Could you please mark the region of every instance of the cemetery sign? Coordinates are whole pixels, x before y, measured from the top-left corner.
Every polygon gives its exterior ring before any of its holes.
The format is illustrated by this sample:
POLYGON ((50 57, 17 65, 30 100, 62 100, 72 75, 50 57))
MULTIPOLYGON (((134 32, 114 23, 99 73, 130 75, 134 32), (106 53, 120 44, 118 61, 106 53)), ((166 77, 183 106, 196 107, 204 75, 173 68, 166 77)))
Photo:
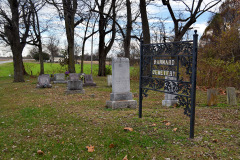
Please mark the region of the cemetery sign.
POLYGON ((150 90, 161 92, 168 94, 174 95, 180 106, 184 106, 184 114, 190 117, 190 138, 194 138, 195 107, 196 89, 196 82, 197 60, 197 45, 198 37, 196 30, 192 41, 186 41, 172 42, 152 44, 144 44, 141 40, 140 57, 140 74, 139 97, 139 117, 142 118, 142 104, 143 96, 148 96, 147 92, 150 90))

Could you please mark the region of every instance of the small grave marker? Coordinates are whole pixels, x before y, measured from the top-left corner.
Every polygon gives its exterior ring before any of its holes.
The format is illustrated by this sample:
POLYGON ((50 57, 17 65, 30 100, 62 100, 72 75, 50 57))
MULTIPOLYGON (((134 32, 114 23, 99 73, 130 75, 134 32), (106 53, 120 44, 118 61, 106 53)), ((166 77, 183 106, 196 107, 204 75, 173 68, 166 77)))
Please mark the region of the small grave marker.
POLYGON ((112 86, 112 75, 107 75, 107 82, 108 86, 112 86))
POLYGON ((54 79, 53 83, 56 83, 54 84, 59 83, 67 83, 67 81, 65 79, 65 74, 63 73, 57 73, 59 74, 54 74, 54 79))
POLYGON ((96 82, 95 84, 93 81, 92 75, 84 75, 84 82, 83 86, 85 87, 86 86, 96 86, 96 82))
POLYGON ((52 86, 50 83, 50 76, 47 74, 43 74, 38 77, 38 81, 37 88, 51 88, 52 86))
POLYGON ((226 87, 227 95, 227 104, 230 105, 237 105, 237 101, 235 88, 233 87, 228 87, 227 89, 226 87))
POLYGON ((84 94, 85 92, 85 90, 83 88, 83 82, 79 80, 69 80, 67 83, 67 90, 64 92, 67 94, 75 94, 79 93, 84 94))
POLYGON ((218 102, 217 103, 217 99, 218 91, 215 89, 208 89, 207 92, 207 106, 216 106, 218 102))
POLYGON ((72 81, 79 81, 79 76, 80 78, 79 74, 75 73, 70 73, 69 76, 69 80, 72 81))

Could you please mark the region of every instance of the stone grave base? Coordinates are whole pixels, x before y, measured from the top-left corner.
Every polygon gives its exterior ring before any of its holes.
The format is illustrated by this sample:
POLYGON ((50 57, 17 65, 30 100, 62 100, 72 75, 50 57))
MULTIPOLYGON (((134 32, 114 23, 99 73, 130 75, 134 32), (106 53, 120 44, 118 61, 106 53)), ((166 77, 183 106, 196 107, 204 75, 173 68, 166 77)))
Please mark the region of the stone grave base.
POLYGON ((67 81, 53 81, 54 84, 63 84, 67 83, 67 81))
POLYGON ((162 100, 162 106, 168 106, 166 107, 175 106, 173 105, 178 103, 178 100, 162 100))
POLYGON ((96 83, 84 83, 83 85, 84 87, 91 86, 96 86, 96 83))
POLYGON ((107 108, 118 109, 129 108, 136 109, 137 103, 137 101, 135 100, 125 100, 121 101, 106 101, 106 106, 107 108))
POLYGON ((110 101, 115 101, 128 100, 132 100, 132 93, 130 92, 126 92, 128 93, 111 93, 110 96, 110 101))
POLYGON ((41 85, 37 84, 36 88, 51 88, 53 86, 51 84, 45 85, 41 85))
POLYGON ((65 93, 68 94, 85 94, 85 90, 81 89, 83 90, 66 90, 65 93))

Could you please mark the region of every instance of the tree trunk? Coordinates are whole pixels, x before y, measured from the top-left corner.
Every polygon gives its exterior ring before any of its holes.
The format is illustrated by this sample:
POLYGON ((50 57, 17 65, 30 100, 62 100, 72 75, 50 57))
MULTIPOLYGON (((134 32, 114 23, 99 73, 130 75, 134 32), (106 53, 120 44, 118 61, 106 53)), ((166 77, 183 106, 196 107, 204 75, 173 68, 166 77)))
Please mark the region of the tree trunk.
POLYGON ((39 54, 40 68, 40 75, 44 74, 44 67, 43 58, 42 45, 40 40, 39 44, 38 49, 39 47, 39 54))
POLYGON ((74 53, 74 38, 70 39, 72 40, 68 40, 68 56, 69 60, 68 63, 69 61, 68 65, 68 69, 70 73, 75 73, 75 68, 74 53))
POLYGON ((126 0, 127 12, 127 25, 126 36, 124 40, 124 45, 125 57, 129 58, 130 60, 130 45, 131 39, 132 23, 132 18, 131 9, 131 5, 130 0, 126 0))
MULTIPOLYGON (((68 71, 71 73, 75 73, 75 69, 74 52, 74 24, 75 10, 74 12, 72 7, 71 9, 71 3, 70 3, 67 1, 63 1, 64 12, 65 22, 66 33, 68 44, 68 71)), ((75 2, 76 1, 72 2, 75 3, 75 2)))
POLYGON ((145 0, 140 0, 140 9, 142 22, 143 38, 144 44, 150 44, 150 36, 149 25, 148 21, 146 8, 146 4, 145 0))
POLYGON ((16 47, 12 47, 13 56, 14 72, 14 82, 25 82, 24 80, 24 76, 23 67, 24 69, 22 58, 22 52, 23 51, 19 50, 20 49, 16 47))
POLYGON ((84 38, 83 42, 82 51, 81 64, 81 73, 84 73, 84 68, 83 70, 84 64, 83 66, 84 60, 84 54, 85 44, 86 40, 84 38))
POLYGON ((105 62, 106 58, 103 58, 107 56, 104 56, 105 52, 105 27, 104 29, 105 25, 105 21, 106 21, 103 14, 102 14, 104 7, 104 2, 106 1, 102 1, 102 3, 99 9, 100 10, 99 19, 99 48, 98 53, 99 51, 99 65, 98 76, 105 76, 105 62))
POLYGON ((111 34, 112 34, 109 42, 107 46, 105 46, 105 36, 108 34, 106 30, 104 29, 108 28, 107 21, 108 23, 108 20, 104 15, 105 0, 101 0, 101 4, 99 7, 99 68, 98 75, 101 76, 106 76, 106 69, 105 67, 106 57, 112 46, 114 42, 116 33, 116 22, 115 24, 116 16, 116 11, 115 0, 112 0, 111 4, 112 10, 113 11, 109 10, 109 14, 112 13, 112 21, 113 21, 111 26, 112 28, 111 34))
POLYGON ((99 67, 98 76, 106 76, 106 70, 105 66, 106 60, 106 56, 102 55, 100 56, 99 57, 99 67))

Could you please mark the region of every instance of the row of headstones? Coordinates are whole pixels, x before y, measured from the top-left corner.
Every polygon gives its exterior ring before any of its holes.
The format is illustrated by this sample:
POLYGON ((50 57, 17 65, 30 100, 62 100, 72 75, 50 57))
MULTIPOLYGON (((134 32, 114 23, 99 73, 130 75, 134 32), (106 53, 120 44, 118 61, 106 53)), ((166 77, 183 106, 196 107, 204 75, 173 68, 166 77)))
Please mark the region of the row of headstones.
MULTIPOLYGON (((67 87, 66 94, 84 93, 83 86, 96 86, 96 82, 95 84, 93 81, 92 75, 84 75, 84 82, 80 79, 81 75, 76 73, 70 73, 67 81, 64 73, 60 73, 58 74, 54 74, 54 79, 53 77, 52 81, 54 84, 59 83, 67 83, 67 87)), ((50 84, 51 80, 50 76, 47 74, 43 74, 38 77, 38 81, 37 88, 50 88, 53 86, 50 84)))
MULTIPOLYGON (((207 106, 216 106, 218 102, 217 100, 218 90, 216 89, 208 89, 207 92, 207 106)), ((228 87, 226 88, 227 100, 227 104, 230 105, 237 105, 237 100, 236 91, 234 87, 228 87)))
MULTIPOLYGON (((112 88, 112 92, 110 95, 110 101, 106 101, 106 106, 109 108, 115 109, 122 108, 136 108, 137 104, 137 100, 133 100, 133 96, 131 92, 130 91, 130 82, 129 59, 127 58, 120 57, 116 57, 112 59, 112 76, 108 76, 108 81, 110 85, 111 83, 112 88)), ((54 79, 53 83, 67 83, 67 88, 69 89, 65 92, 68 93, 84 93, 82 86, 87 85, 93 86, 96 85, 93 81, 91 75, 85 75, 84 77, 85 83, 82 85, 82 81, 80 80, 79 79, 79 74, 70 73, 68 82, 65 79, 65 75, 63 74, 58 74, 54 75, 54 79)), ((40 75, 38 78, 38 83, 37 87, 42 88, 51 87, 50 80, 50 76, 48 75, 40 75)))

